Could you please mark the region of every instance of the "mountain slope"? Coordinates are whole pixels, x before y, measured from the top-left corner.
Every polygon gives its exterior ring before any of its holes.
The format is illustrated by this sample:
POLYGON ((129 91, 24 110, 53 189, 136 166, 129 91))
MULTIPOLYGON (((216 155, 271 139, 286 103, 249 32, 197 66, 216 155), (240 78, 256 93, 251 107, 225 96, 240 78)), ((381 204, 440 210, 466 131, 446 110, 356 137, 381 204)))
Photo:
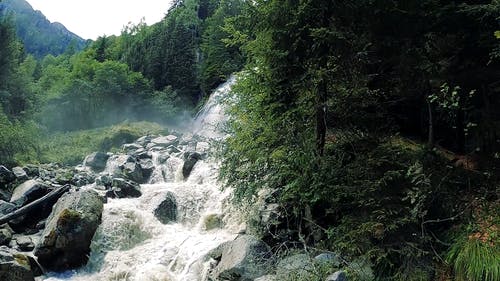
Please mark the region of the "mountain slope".
POLYGON ((12 21, 15 25, 18 37, 23 41, 27 52, 39 58, 49 54, 57 55, 65 52, 70 47, 80 51, 85 45, 86 41, 80 37, 66 29, 61 23, 52 23, 39 11, 35 11, 29 3, 24 0, 4 0, 0 2, 0 17, 11 17, 12 21))

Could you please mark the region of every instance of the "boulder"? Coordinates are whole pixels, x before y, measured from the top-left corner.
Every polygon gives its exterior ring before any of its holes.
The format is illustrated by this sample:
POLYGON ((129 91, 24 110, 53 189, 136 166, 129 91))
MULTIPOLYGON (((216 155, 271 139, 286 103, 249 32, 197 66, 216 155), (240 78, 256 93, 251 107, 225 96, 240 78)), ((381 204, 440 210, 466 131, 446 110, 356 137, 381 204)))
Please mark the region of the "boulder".
POLYGON ((140 168, 141 168, 144 181, 148 181, 146 180, 149 179, 155 167, 153 161, 150 159, 140 159, 139 162, 140 168))
POLYGON ((184 155, 184 163, 182 168, 182 172, 184 179, 187 179, 189 176, 194 166, 197 162, 197 161, 201 159, 201 155, 199 153, 195 152, 189 152, 184 155))
POLYGON ((79 172, 73 176, 71 180, 71 184, 78 187, 84 186, 93 183, 95 180, 95 175, 91 173, 85 172, 79 172))
POLYGON ((17 180, 22 182, 28 180, 28 176, 26 172, 25 172, 23 168, 19 167, 14 167, 12 170, 13 173, 16 179, 17 180))
POLYGON ((328 253, 322 253, 314 257, 315 262, 321 264, 327 264, 333 267, 340 267, 341 263, 341 257, 339 254, 330 252, 326 252, 328 253))
POLYGON ((314 265, 311 258, 308 254, 302 253, 298 253, 300 254, 296 254, 288 256, 279 261, 276 268, 276 272, 277 276, 283 278, 293 276, 298 279, 303 278, 309 275, 314 269, 314 265))
POLYGON ((141 137, 134 142, 141 145, 141 146, 145 146, 150 143, 153 138, 153 137, 148 135, 146 136, 141 137))
POLYGON ((0 201, 0 216, 2 216, 10 213, 16 209, 17 209, 17 206, 15 204, 11 203, 1 200, 0 201))
POLYGON ((12 182, 14 179, 15 181, 15 176, 13 172, 8 169, 4 166, 0 165, 0 184, 6 184, 12 182))
POLYGON ((140 190, 140 185, 135 182, 121 178, 113 178, 111 182, 111 186, 110 188, 106 193, 106 197, 113 198, 131 198, 140 197, 142 194, 140 190))
POLYGON ((144 148, 140 145, 136 143, 128 143, 130 144, 125 144, 122 146, 122 150, 126 152, 126 153, 130 153, 134 152, 139 149, 140 149, 144 148))
POLYGON ((178 141, 178 137, 174 135, 169 135, 167 136, 163 136, 155 138, 151 140, 151 143, 157 146, 167 147, 174 144, 178 141))
POLYGON ((135 162, 128 162, 121 166, 123 175, 128 179, 132 180, 139 183, 143 183, 144 182, 144 178, 143 171, 139 163, 135 162))
POLYGON ((27 173, 28 177, 30 177, 31 178, 39 176, 39 167, 37 165, 29 164, 25 166, 24 165, 23 170, 27 173))
POLYGON ((10 202, 18 206, 23 206, 45 195, 50 192, 48 185, 40 181, 36 180, 28 180, 15 188, 11 197, 10 202))
POLYGON ((10 242, 12 238, 13 232, 13 231, 9 226, 8 224, 3 224, 5 225, 0 226, 0 245, 9 245, 10 242))
POLYGON ((0 280, 11 281, 35 281, 34 276, 29 258, 25 255, 17 252, 4 246, 0 246, 0 280))
POLYGON ((36 246, 34 253, 37 258, 40 265, 49 270, 56 271, 62 271, 75 268, 83 265, 87 262, 90 251, 90 244, 96 230, 101 221, 103 206, 102 198, 94 190, 81 190, 76 192, 64 194, 55 205, 47 221, 45 229, 42 233, 40 241, 36 246))
POLYGON ((346 281, 348 280, 345 272, 343 271, 338 271, 328 276, 325 280, 326 281, 346 281))
POLYGON ((88 166, 89 167, 93 170, 97 172, 101 171, 106 167, 106 163, 109 157, 109 155, 105 153, 101 152, 95 152, 85 157, 84 164, 84 166, 88 166))
POLYGON ((165 196, 165 198, 154 211, 155 216, 161 223, 166 224, 177 220, 177 204, 174 193, 168 192, 165 196))
POLYGON ((220 261, 211 273, 213 278, 217 280, 238 281, 251 281, 266 274, 268 270, 269 263, 271 255, 270 247, 262 241, 250 235, 243 235, 232 241, 223 244, 220 259, 220 261))
POLYGON ((24 251, 31 251, 33 250, 35 246, 30 236, 19 236, 15 238, 17 246, 18 246, 19 250, 24 251))

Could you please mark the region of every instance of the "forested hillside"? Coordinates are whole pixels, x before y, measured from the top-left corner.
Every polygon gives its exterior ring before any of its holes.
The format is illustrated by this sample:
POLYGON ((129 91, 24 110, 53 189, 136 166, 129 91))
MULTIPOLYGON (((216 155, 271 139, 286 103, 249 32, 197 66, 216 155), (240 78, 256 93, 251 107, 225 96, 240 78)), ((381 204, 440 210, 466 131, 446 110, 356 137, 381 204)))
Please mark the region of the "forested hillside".
MULTIPOLYGON (((230 119, 227 130, 230 135, 220 150, 221 182, 234 189, 234 203, 248 212, 248 230, 272 246, 275 256, 286 255, 295 251, 328 251, 342 257, 336 269, 345 269, 350 280, 499 280, 500 159, 500 4, 498 0, 478 1, 416 0, 399 1, 379 0, 338 1, 324 0, 176 0, 162 21, 151 26, 140 24, 127 26, 120 36, 101 37, 81 51, 40 58, 28 54, 28 42, 23 45, 16 35, 13 19, 2 17, 0 24, 0 163, 10 166, 28 162, 45 162, 53 158, 44 142, 53 135, 108 126, 122 122, 147 120, 170 125, 181 124, 185 117, 192 116, 214 88, 237 72, 237 81, 228 100, 230 119)), ((284 280, 325 280, 332 268, 315 268, 284 280)), ((81 154, 68 155, 70 165, 81 160, 81 154)))
POLYGON ((16 29, 16 33, 18 37, 24 44, 26 52, 33 55, 37 58, 41 58, 49 54, 55 55, 59 55, 65 52, 74 52, 82 50, 86 46, 86 41, 68 30, 60 23, 52 23, 39 11, 35 11, 27 1, 23 0, 3 0, 0 4, 0 18, 10 18, 16 29))

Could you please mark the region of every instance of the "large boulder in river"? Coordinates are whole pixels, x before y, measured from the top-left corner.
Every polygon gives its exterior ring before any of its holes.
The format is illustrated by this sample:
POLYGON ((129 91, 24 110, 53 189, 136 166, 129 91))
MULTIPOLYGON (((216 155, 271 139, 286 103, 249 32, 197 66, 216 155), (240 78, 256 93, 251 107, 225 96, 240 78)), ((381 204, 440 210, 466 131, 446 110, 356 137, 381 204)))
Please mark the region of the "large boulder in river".
POLYGON ((0 280, 11 281, 34 281, 34 275, 31 266, 30 258, 23 254, 17 252, 4 246, 0 247, 0 280))
POLYGON ((25 181, 29 179, 27 174, 22 167, 15 167, 11 169, 17 181, 21 181, 19 182, 25 181))
POLYGON ((155 210, 154 213, 155 216, 161 223, 166 224, 177 220, 177 203, 174 194, 170 192, 168 192, 165 197, 165 198, 155 210))
POLYGON ((184 163, 182 168, 182 172, 184 179, 187 179, 189 176, 194 166, 197 162, 197 161, 201 159, 202 157, 199 153, 195 152, 189 152, 184 155, 184 163))
POLYGON ((37 199, 42 197, 50 192, 49 186, 41 181, 33 180, 28 180, 15 188, 11 197, 10 202, 19 206, 23 206, 37 199))
POLYGON ((106 166, 106 163, 109 157, 109 155, 105 153, 101 152, 95 152, 85 157, 84 166, 88 166, 89 167, 93 170, 99 172, 103 170, 106 166))
POLYGON ((221 246, 221 250, 220 257, 213 257, 216 259, 220 259, 220 261, 214 269, 212 273, 212 277, 217 280, 236 281, 252 281, 257 278, 267 274, 271 253, 269 246, 262 241, 250 235, 243 235, 232 241, 227 242, 221 246))
POLYGON ((158 146, 167 147, 171 145, 176 144, 178 140, 178 137, 174 135, 170 135, 166 136, 163 136, 152 139, 151 142, 154 146, 158 146))
POLYGON ((111 186, 107 192, 106 193, 106 197, 113 198, 133 198, 140 197, 142 194, 140 190, 140 185, 135 182, 131 181, 121 178, 113 178, 111 182, 111 186))
POLYGON ((95 191, 89 190, 82 190, 71 193, 67 193, 61 197, 54 207, 48 219, 39 243, 36 247, 34 253, 38 258, 38 262, 45 268, 52 271, 62 271, 78 267, 83 265, 87 262, 90 251, 90 244, 93 236, 97 228, 100 223, 103 209, 103 200, 95 191))

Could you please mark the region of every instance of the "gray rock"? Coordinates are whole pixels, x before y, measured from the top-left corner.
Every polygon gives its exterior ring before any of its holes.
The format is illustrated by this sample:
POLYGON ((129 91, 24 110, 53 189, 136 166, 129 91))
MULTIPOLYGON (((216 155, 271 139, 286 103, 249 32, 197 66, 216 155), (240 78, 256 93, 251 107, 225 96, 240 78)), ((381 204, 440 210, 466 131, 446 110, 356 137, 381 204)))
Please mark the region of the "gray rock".
POLYGON ((279 261, 276 269, 276 273, 278 277, 283 278, 293 276, 297 278, 304 277, 310 274, 314 270, 314 266, 311 258, 308 254, 300 253, 301 254, 296 254, 288 256, 279 261))
POLYGON ((128 179, 132 180, 139 183, 144 183, 144 178, 143 171, 139 163, 135 162, 128 162, 121 166, 123 175, 128 179))
POLYGON ((0 280, 11 281, 34 281, 34 275, 32 271, 31 264, 29 259, 26 255, 22 254, 10 249, 5 246, 0 246, 0 280))
POLYGON ((28 180, 14 189, 10 202, 18 206, 23 206, 45 195, 50 192, 49 186, 42 182, 37 180, 28 180))
POLYGON ((93 170, 97 172, 101 171, 106 167, 106 163, 109 157, 109 155, 105 153, 101 152, 95 152, 85 157, 84 164, 84 166, 88 166, 89 167, 93 170))
POLYGON ((28 176, 26 172, 25 172, 23 168, 19 167, 14 167, 12 170, 13 173, 16 178, 16 180, 20 181, 24 181, 28 180, 28 176))
POLYGON ((334 267, 339 267, 341 264, 341 258, 339 254, 333 253, 327 252, 329 253, 322 253, 318 255, 315 257, 314 258, 315 261, 322 264, 328 264, 334 267))
POLYGON ((146 150, 142 148, 136 151, 135 151, 133 155, 138 159, 140 160, 145 159, 152 159, 152 157, 151 153, 146 150))
POLYGON ((13 172, 8 169, 4 166, 0 165, 0 183, 2 184, 6 184, 12 182, 14 179, 15 181, 15 176, 13 172))
POLYGON ((338 271, 328 276, 325 280, 326 281, 346 281, 348 280, 345 272, 343 271, 338 271))
POLYGON ((95 180, 95 175, 91 173, 84 172, 80 172, 76 174, 75 174, 71 180, 71 184, 78 187, 84 186, 93 183, 95 180))
POLYGON ((169 135, 167 136, 163 136, 155 138, 151 140, 151 143, 157 146, 167 147, 174 144, 178 141, 178 137, 174 135, 169 135))
POLYGON ((106 197, 113 198, 131 198, 140 197, 142 194, 140 190, 140 185, 135 182, 121 178, 113 178, 112 181, 110 189, 106 192, 106 197))
POLYGON ((141 137, 135 141, 136 143, 142 145, 140 146, 145 146, 150 143, 153 138, 152 136, 145 136, 141 137))
POLYGON ((197 162, 197 161, 201 159, 201 155, 199 153, 195 152, 189 152, 184 155, 184 163, 182 168, 182 172, 184 179, 187 179, 189 176, 194 166, 197 162))
POLYGON ((96 177, 95 181, 96 185, 104 186, 107 187, 111 187, 113 178, 109 175, 105 174, 106 175, 101 175, 97 177, 96 177))
POLYGON ((32 177, 31 178, 39 176, 39 167, 37 165, 29 164, 25 166, 24 165, 23 170, 27 173, 28 177, 32 177))
POLYGON ((228 242, 223 245, 220 261, 214 269, 212 275, 216 280, 239 281, 251 281, 266 274, 268 270, 269 262, 271 255, 270 249, 268 245, 252 236, 248 235, 243 235, 232 241, 228 242))
POLYGON ((166 224, 177 220, 177 204, 174 193, 168 192, 165 197, 165 198, 160 204, 154 211, 155 216, 161 223, 166 224))
POLYGON ((140 145, 136 143, 131 143, 127 144, 124 144, 122 147, 123 151, 125 151, 127 153, 131 153, 139 149, 140 149, 144 148, 140 145))
POLYGON ((13 232, 13 231, 9 226, 8 224, 3 224, 5 225, 0 226, 0 245, 9 245, 10 242, 12 238, 13 232))
POLYGON ((102 199, 95 191, 89 190, 81 190, 76 192, 64 194, 55 205, 52 212, 47 220, 47 224, 42 234, 40 241, 36 247, 34 253, 38 258, 38 262, 46 269, 54 271, 62 271, 78 267, 83 265, 87 262, 90 251, 90 244, 93 236, 97 228, 100 223, 103 209, 103 203, 102 199))
POLYGON ((27 236, 19 236, 17 237, 16 238, 16 243, 20 251, 29 251, 33 250, 35 246, 31 238, 27 236))
POLYGON ((2 216, 10 213, 16 209, 17 207, 15 204, 11 203, 1 200, 0 201, 0 216, 2 216))
POLYGON ((150 159, 140 159, 139 161, 139 165, 142 171, 142 174, 145 181, 147 181, 147 179, 149 179, 155 167, 153 161, 150 159))

